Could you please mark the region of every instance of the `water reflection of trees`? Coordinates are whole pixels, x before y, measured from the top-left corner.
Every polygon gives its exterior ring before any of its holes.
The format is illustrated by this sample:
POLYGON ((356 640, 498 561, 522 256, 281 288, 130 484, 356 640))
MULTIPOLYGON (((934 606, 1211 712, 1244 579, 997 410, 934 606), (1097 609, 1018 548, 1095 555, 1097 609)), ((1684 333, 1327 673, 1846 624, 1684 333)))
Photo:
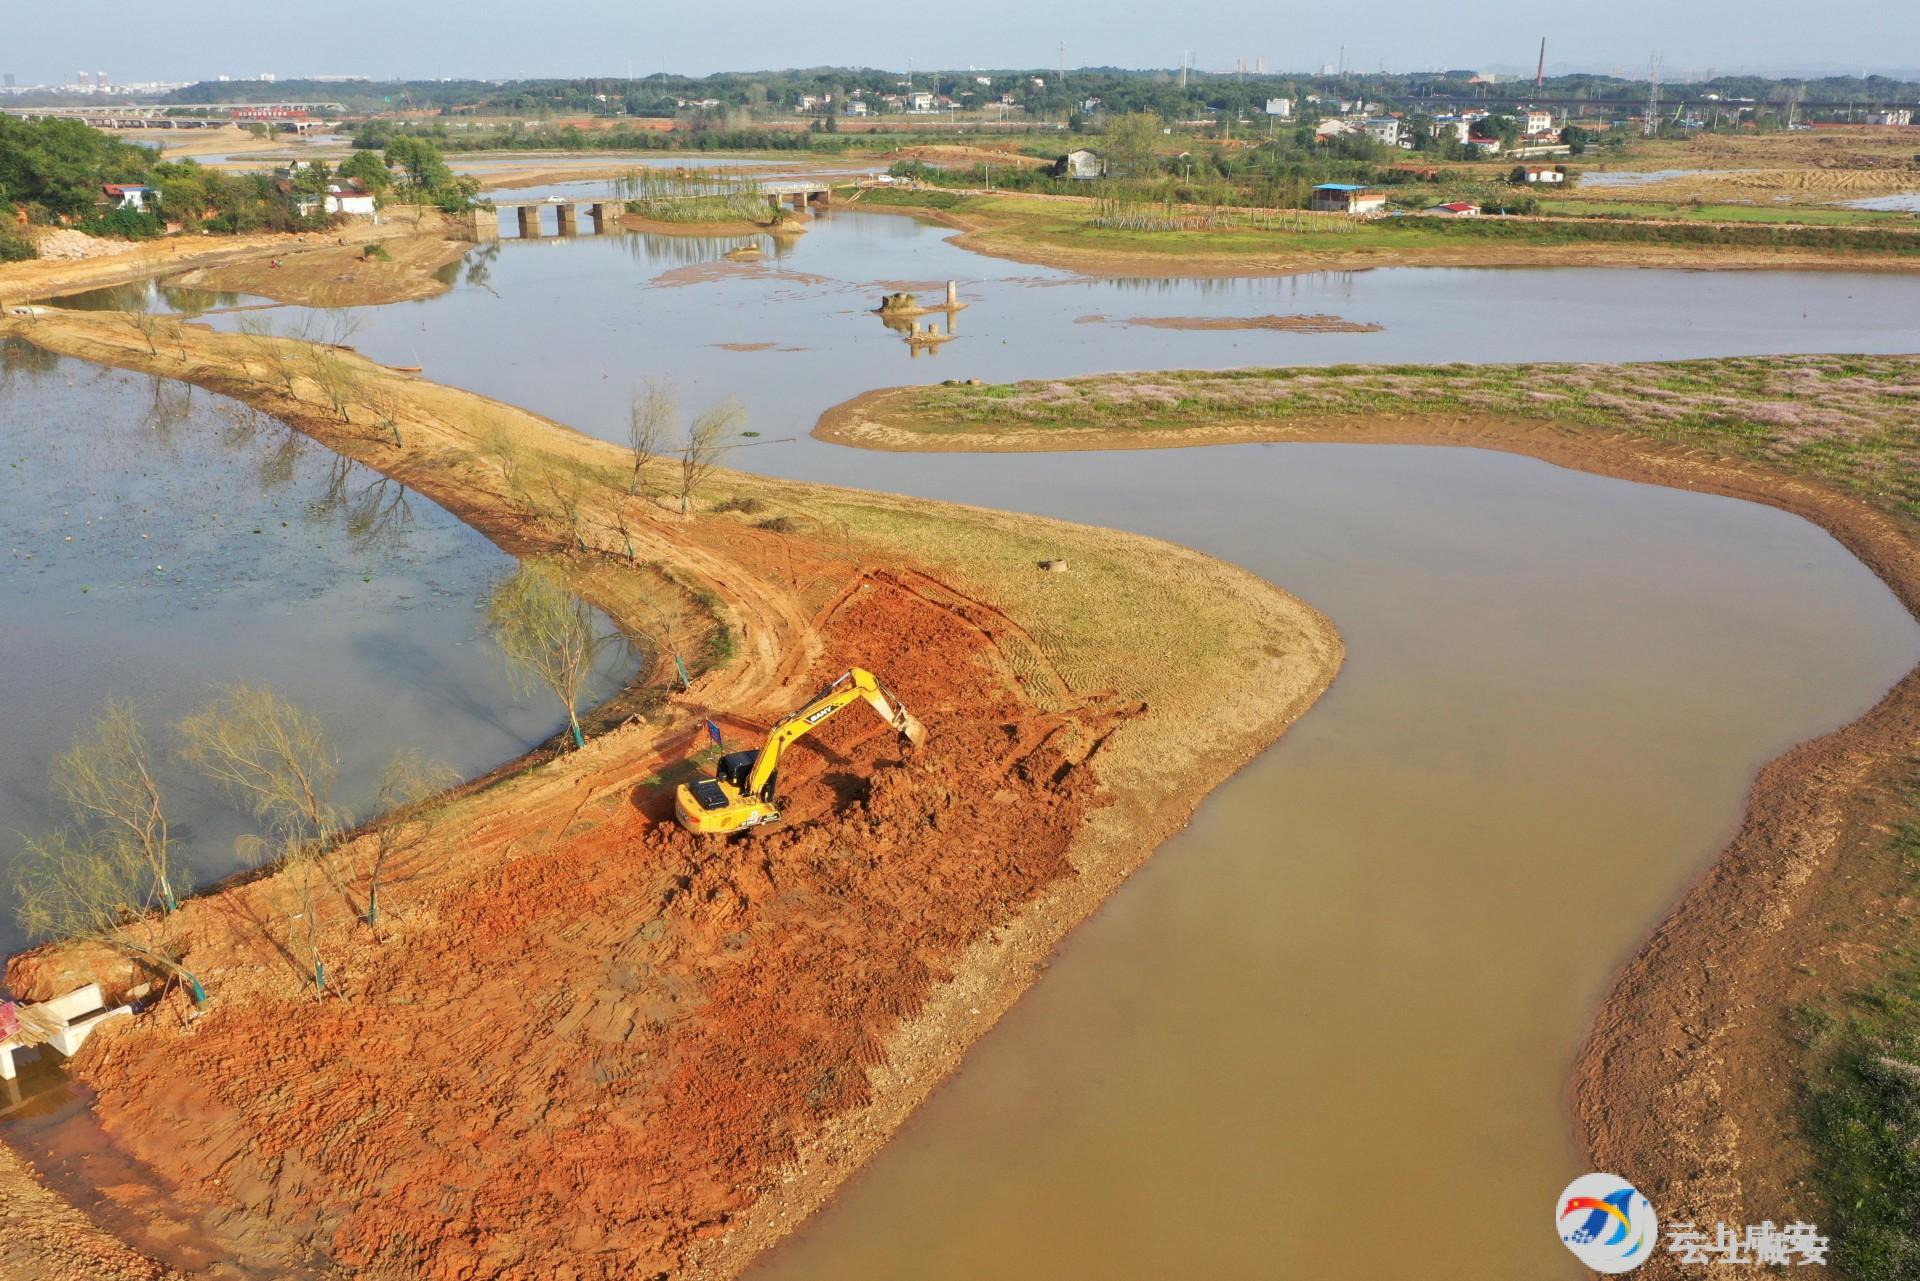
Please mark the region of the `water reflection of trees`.
POLYGON ((173 442, 175 429, 192 415, 194 407, 193 384, 156 375, 148 375, 149 397, 142 424, 165 446, 173 442))
POLYGON ((17 375, 36 380, 55 371, 61 359, 57 354, 18 337, 9 336, 0 339, 0 390, 6 389, 17 375))
POLYGON ((1359 273, 1325 271, 1263 278, 1221 277, 1174 278, 1118 277, 1102 280, 1101 287, 1123 293, 1197 296, 1216 299, 1239 297, 1261 298, 1328 297, 1346 297, 1353 294, 1359 273))
POLYGON ((395 551, 416 521, 407 487, 392 478, 367 470, 344 456, 334 455, 330 461, 320 497, 309 505, 309 515, 320 520, 342 514, 344 531, 357 548, 387 552, 395 551))
POLYGON ((54 300, 54 306, 75 311, 162 312, 194 314, 216 309, 241 305, 247 296, 238 293, 189 287, 158 280, 141 280, 77 293, 54 300))

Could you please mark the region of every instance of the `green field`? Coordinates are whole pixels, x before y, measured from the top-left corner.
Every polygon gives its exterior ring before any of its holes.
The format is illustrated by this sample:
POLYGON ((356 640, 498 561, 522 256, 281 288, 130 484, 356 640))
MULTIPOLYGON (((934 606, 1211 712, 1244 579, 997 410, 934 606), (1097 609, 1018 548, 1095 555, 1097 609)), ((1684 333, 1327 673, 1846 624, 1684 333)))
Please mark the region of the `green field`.
POLYGON ((1872 225, 1878 223, 1912 226, 1920 225, 1920 219, 1911 213, 1818 206, 1769 206, 1738 204, 1689 204, 1654 202, 1606 201, 1546 198, 1540 201, 1541 214, 1565 217, 1598 217, 1621 216, 1649 219, 1667 219, 1712 222, 1742 222, 1828 226, 1872 225))

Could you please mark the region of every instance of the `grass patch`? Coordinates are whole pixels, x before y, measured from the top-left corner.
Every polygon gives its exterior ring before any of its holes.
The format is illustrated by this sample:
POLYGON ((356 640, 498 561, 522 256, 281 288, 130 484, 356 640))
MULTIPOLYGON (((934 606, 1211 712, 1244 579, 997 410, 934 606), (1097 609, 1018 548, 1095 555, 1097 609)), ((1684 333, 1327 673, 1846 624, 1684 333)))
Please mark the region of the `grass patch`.
POLYGON ((1542 214, 1560 217, 1667 219, 1695 221, 1739 222, 1828 226, 1853 226, 1883 223, 1914 225, 1914 215, 1896 211, 1796 205, 1709 204, 1573 199, 1544 199, 1539 202, 1542 214))
POLYGON ((1444 247, 1483 243, 1561 248, 1601 244, 1690 247, 1712 250, 1806 251, 1884 256, 1920 256, 1920 237, 1910 218, 1856 210, 1769 209, 1743 206, 1705 206, 1676 217, 1673 206, 1552 202, 1557 218, 1428 218, 1416 216, 1361 219, 1283 211, 1220 209, 1208 214, 1205 227, 1169 216, 1146 226, 1116 225, 1093 204, 1039 201, 1018 196, 946 197, 954 203, 937 203, 943 192, 887 192, 887 203, 965 209, 993 220, 985 235, 1062 248, 1175 256, 1265 254, 1295 250, 1416 255, 1444 247), (1623 218, 1603 211, 1629 209, 1645 212, 1647 217, 1623 218))
POLYGON ((910 190, 902 188, 876 188, 867 188, 857 204, 867 206, 917 208, 929 208, 939 210, 950 210, 969 204, 969 198, 954 193, 935 190, 910 190))
MULTIPOLYGON (((1910 948, 1902 951, 1888 976, 1868 990, 1844 998, 1838 1011, 1803 1006, 1790 1017, 1790 1028, 1808 1051, 1804 1125, 1816 1156, 1819 1182, 1833 1209, 1834 1261, 1840 1274, 1857 1281, 1909 1281, 1920 1276, 1920 957, 1910 948)), ((1909 817, 1884 850, 1911 890, 1920 888, 1920 818, 1909 817)))
POLYGON ((933 438, 1000 428, 1161 432, 1266 423, 1304 425, 1329 418, 1381 415, 1501 416, 1616 430, 1814 477, 1911 518, 1920 518, 1920 358, 1828 355, 1608 364, 1377 366, 1157 372, 992 385, 937 385, 902 391, 889 404, 889 417, 898 425, 933 438))

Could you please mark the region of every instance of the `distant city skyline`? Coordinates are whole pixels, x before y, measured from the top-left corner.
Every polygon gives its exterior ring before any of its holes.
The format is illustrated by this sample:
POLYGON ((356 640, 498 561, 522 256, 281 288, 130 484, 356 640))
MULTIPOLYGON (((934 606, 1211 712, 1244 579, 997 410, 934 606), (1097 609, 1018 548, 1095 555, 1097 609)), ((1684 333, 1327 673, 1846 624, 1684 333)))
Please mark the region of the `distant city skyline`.
POLYGON ((78 24, 65 6, 44 5, 13 11, 0 68, 22 84, 74 84, 78 69, 109 69, 116 83, 329 75, 392 79, 520 79, 777 70, 818 65, 937 69, 1052 67, 1064 42, 1067 67, 1174 68, 1189 49, 1197 71, 1219 71, 1264 59, 1275 74, 1312 73, 1343 58, 1349 71, 1418 71, 1449 67, 1531 69, 1537 41, 1546 36, 1550 68, 1642 76, 1651 53, 1662 55, 1665 75, 1900 72, 1920 56, 1920 6, 1841 5, 1809 23, 1803 8, 1781 0, 1686 8, 1655 0, 1626 0, 1595 22, 1505 0, 1475 6, 1469 22, 1449 7, 1415 3, 1329 5, 1283 19, 1255 0, 1219 0, 1194 12, 1162 8, 1123 14, 1093 0, 983 0, 951 9, 915 9, 893 24, 884 8, 843 17, 839 11, 744 0, 724 13, 689 5, 669 11, 606 0, 582 0, 555 15, 489 0, 419 0, 403 5, 344 0, 282 20, 242 0, 201 0, 189 25, 164 7, 118 7, 111 21, 78 24))

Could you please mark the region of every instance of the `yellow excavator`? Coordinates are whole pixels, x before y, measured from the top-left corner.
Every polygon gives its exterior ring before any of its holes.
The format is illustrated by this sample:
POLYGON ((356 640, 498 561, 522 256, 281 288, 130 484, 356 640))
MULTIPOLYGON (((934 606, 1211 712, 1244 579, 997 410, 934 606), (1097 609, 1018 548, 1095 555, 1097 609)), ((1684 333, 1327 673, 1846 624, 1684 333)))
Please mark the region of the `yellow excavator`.
POLYGON ((903 744, 917 748, 925 739, 925 728, 870 672, 852 667, 803 708, 781 719, 772 729, 765 744, 758 749, 727 753, 718 759, 714 778, 681 784, 676 790, 676 815, 681 825, 699 835, 726 835, 779 820, 780 815, 776 792, 778 768, 782 754, 797 740, 850 704, 864 699, 880 717, 900 734, 903 744))

